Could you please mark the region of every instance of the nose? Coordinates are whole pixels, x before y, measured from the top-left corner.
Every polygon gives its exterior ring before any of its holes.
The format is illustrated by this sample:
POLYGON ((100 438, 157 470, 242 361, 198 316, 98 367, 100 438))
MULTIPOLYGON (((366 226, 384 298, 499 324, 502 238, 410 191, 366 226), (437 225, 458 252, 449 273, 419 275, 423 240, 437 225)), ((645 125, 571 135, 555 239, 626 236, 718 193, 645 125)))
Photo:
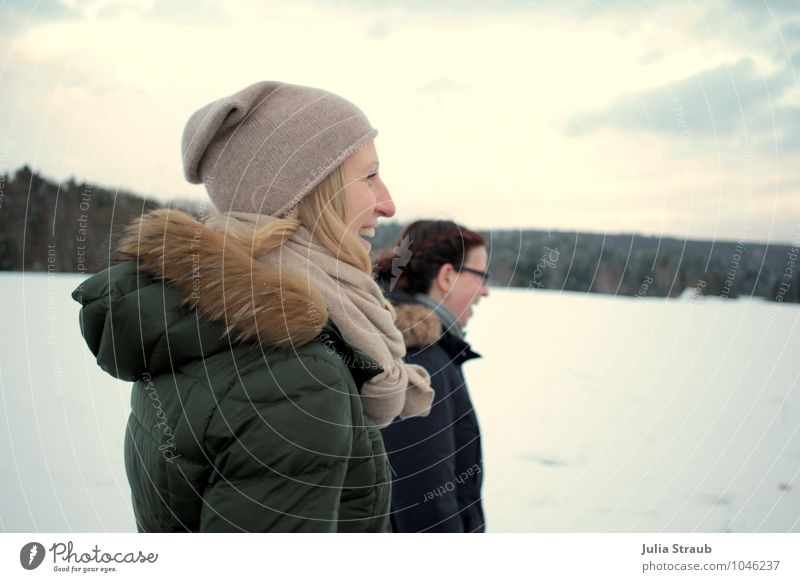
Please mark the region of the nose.
POLYGON ((481 297, 487 297, 489 294, 489 287, 488 283, 484 281, 482 284, 480 293, 481 297))
POLYGON ((386 218, 390 218, 396 214, 396 208, 389 190, 381 179, 377 200, 376 199, 375 213, 386 218))

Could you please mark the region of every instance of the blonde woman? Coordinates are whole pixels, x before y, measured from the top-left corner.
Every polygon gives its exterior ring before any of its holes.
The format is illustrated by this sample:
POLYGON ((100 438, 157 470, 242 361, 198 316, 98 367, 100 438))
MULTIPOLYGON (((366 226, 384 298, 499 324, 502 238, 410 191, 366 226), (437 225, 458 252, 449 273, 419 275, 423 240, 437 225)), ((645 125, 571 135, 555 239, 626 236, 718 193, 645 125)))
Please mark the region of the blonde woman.
POLYGON ((404 341, 394 326, 392 310, 371 278, 370 237, 378 220, 394 215, 394 203, 379 174, 374 128, 356 105, 320 89, 263 81, 203 107, 191 117, 184 131, 182 152, 185 175, 190 182, 203 183, 217 210, 201 223, 181 212, 162 210, 141 217, 127 229, 116 248, 122 262, 84 282, 72 295, 81 303, 81 330, 100 367, 116 377, 133 381, 131 414, 125 438, 125 459, 138 531, 150 532, 201 531, 332 531, 378 532, 389 530, 390 475, 378 429, 396 418, 428 414, 432 398, 429 375, 421 367, 404 364, 404 341))

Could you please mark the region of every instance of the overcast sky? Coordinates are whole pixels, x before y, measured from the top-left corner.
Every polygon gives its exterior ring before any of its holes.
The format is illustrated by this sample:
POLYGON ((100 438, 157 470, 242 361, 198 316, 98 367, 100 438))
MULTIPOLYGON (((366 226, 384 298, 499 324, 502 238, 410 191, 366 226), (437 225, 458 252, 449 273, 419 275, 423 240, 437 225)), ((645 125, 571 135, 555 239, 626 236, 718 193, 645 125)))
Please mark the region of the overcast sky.
POLYGON ((148 2, 103 0, 80 2, 0 0, 0 169, 14 170, 25 162, 52 179, 70 177, 158 198, 205 197, 202 187, 186 183, 181 174, 180 137, 185 120, 201 106, 259 80, 277 80, 326 88, 358 103, 381 133, 376 140, 384 179, 396 199, 399 219, 449 217, 475 228, 535 228, 736 240, 791 241, 800 236, 800 4, 795 1, 574 1, 426 2, 422 0, 311 2, 161 0, 148 2))

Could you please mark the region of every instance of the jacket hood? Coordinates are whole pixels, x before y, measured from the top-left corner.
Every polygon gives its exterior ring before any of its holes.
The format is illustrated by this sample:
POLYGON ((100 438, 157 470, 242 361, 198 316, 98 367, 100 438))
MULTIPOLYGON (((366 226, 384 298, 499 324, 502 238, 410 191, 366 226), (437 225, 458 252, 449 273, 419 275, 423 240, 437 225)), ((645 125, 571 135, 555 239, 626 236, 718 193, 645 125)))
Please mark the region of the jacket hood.
POLYGON ((399 289, 391 290, 386 288, 385 281, 379 281, 383 286, 384 295, 394 306, 396 316, 395 321, 396 326, 402 334, 406 348, 423 348, 438 342, 446 331, 445 323, 430 305, 419 299, 419 294, 413 294, 399 289))
POLYGON ((441 321, 434 311, 428 306, 405 299, 397 299, 402 295, 396 294, 391 297, 395 299, 396 325, 401 332, 406 346, 410 352, 422 350, 436 343, 444 349, 456 365, 471 359, 481 357, 478 353, 473 351, 469 343, 444 330, 441 321))
POLYGON ((395 305, 396 317, 395 324, 402 334, 407 348, 428 346, 438 341, 442 334, 442 326, 439 319, 432 309, 419 303, 401 303, 395 305))
POLYGON ((205 226, 187 214, 171 210, 158 210, 139 218, 127 228, 117 247, 119 257, 126 261, 88 278, 73 292, 72 297, 82 305, 80 320, 82 333, 100 366, 111 375, 128 381, 176 369, 186 362, 230 348, 233 343, 258 342, 262 347, 288 349, 299 347, 314 340, 328 323, 327 311, 323 298, 308 282, 297 276, 274 271, 254 260, 245 244, 205 226))

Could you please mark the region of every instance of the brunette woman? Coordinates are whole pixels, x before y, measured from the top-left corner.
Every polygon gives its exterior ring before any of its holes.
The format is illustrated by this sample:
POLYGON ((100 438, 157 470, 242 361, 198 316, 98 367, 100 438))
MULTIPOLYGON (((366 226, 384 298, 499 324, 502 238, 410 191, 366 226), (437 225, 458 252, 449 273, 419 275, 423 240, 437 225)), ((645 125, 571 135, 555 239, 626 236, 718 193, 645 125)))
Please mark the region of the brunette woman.
POLYGON ((389 297, 396 305, 398 328, 402 331, 408 352, 406 361, 424 367, 430 374, 435 396, 430 416, 398 420, 382 431, 393 471, 392 527, 396 532, 483 532, 485 527, 481 496, 483 473, 480 431, 462 371, 462 364, 480 355, 473 352, 465 336, 465 328, 473 313, 473 307, 489 293, 488 254, 484 238, 477 233, 450 221, 424 221, 413 222, 403 230, 397 242, 397 252, 383 255, 376 263, 379 278, 389 297))

